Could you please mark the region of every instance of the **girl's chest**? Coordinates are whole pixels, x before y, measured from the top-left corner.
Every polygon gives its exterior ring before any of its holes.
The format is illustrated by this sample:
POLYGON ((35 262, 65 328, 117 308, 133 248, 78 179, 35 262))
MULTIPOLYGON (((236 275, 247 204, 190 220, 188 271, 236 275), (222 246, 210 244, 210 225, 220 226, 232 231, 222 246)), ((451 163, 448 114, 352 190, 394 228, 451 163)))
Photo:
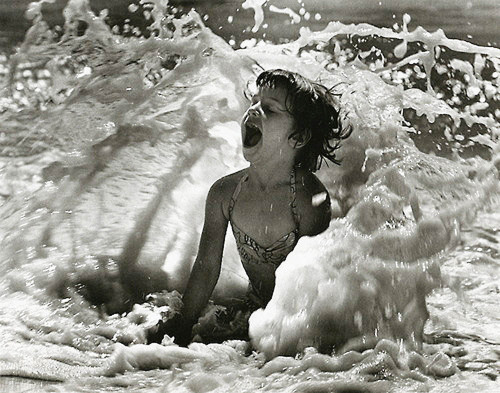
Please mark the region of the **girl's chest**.
POLYGON ((234 206, 232 214, 232 221, 239 229, 252 238, 259 244, 264 247, 269 246, 279 239, 296 229, 296 226, 292 212, 292 202, 289 192, 276 192, 270 193, 260 192, 247 193, 241 192, 234 206))

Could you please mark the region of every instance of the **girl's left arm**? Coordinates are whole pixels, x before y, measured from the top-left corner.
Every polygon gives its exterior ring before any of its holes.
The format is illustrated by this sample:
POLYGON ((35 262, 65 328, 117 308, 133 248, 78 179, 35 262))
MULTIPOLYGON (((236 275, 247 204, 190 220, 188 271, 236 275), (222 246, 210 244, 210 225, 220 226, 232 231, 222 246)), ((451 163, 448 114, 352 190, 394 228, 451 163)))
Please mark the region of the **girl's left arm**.
POLYGON ((312 236, 316 235, 326 230, 328 227, 332 217, 330 196, 327 190, 321 181, 313 174, 310 173, 304 176, 303 186, 301 191, 299 200, 300 222, 301 235, 312 236))

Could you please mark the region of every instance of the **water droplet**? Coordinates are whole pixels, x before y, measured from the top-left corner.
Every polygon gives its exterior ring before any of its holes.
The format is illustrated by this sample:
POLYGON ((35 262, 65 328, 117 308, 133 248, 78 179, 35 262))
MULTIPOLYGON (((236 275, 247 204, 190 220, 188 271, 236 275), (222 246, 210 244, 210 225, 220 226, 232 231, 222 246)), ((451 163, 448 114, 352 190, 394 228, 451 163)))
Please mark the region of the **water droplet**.
POLYGON ((354 322, 356 326, 357 326, 360 331, 362 330, 363 321, 362 320, 362 315, 360 311, 356 311, 354 314, 354 322))

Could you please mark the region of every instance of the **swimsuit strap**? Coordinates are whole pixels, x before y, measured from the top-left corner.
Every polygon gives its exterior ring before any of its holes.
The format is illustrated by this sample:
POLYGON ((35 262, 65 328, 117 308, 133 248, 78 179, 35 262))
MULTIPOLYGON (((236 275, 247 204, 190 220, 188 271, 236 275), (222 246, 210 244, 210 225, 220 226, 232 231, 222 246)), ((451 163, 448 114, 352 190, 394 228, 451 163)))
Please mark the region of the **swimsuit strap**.
POLYGON ((290 204, 294 221, 296 225, 296 229, 299 230, 300 220, 297 208, 296 195, 297 188, 296 185, 296 172, 294 167, 293 169, 290 176, 290 199, 291 197, 290 204))
MULTIPOLYGON (((296 172, 294 167, 290 175, 290 204, 292 212, 293 219, 296 225, 297 231, 299 228, 300 221, 299 216, 297 209, 296 196, 296 172)), ((240 179, 231 197, 228 210, 229 215, 229 219, 231 219, 233 210, 237 199, 239 194, 241 190, 242 185, 248 178, 248 173, 245 173, 240 179)))
POLYGON ((240 179, 231 197, 228 210, 229 218, 229 220, 231 220, 232 214, 236 200, 241 190, 242 185, 248 178, 248 173, 245 173, 240 179))

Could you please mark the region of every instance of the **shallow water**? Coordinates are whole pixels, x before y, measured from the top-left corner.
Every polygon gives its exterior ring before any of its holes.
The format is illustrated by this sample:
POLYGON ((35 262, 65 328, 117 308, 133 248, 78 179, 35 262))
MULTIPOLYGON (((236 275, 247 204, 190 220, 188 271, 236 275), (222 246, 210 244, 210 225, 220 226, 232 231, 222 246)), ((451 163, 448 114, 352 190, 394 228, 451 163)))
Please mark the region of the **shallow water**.
MULTIPOLYGON (((333 24, 317 35, 302 29, 299 39, 286 45, 248 41, 237 51, 205 27, 196 12, 179 20, 169 15, 162 25, 158 13, 155 38, 131 38, 116 34, 81 1, 71 1, 65 11, 67 23, 62 34, 53 39, 40 20, 28 34, 16 55, 2 61, 0 194, 2 227, 0 321, 0 374, 53 383, 36 383, 32 391, 133 392, 277 391, 462 392, 498 390, 500 327, 498 272, 500 248, 499 149, 499 49, 482 47, 405 26, 401 33, 365 25, 333 24), (206 193, 213 180, 245 165, 240 154, 239 119, 247 104, 243 92, 262 66, 295 69, 336 89, 342 114, 355 131, 341 148, 342 166, 323 168, 319 175, 332 195, 336 217, 326 232, 314 238, 303 238, 277 273, 277 288, 269 306, 253 315, 250 324, 251 343, 234 341, 223 344, 192 344, 187 350, 168 343, 145 345, 145 331, 178 306, 177 292, 163 292, 127 313, 108 316, 105 311, 121 311, 123 291, 117 278, 117 263, 135 255, 142 265, 167 271, 166 290, 183 289, 196 251, 206 193), (423 344, 418 328, 425 322, 423 344), (425 295, 429 319, 421 305, 425 295), (329 351, 320 355, 314 347, 329 351)), ((215 297, 217 302, 242 294, 247 284, 230 236, 215 297)), ((12 389, 14 379, 7 379, 4 388, 12 389)), ((159 13, 166 2, 156 1, 159 13)), ((210 323, 210 311, 201 325, 210 323)))

